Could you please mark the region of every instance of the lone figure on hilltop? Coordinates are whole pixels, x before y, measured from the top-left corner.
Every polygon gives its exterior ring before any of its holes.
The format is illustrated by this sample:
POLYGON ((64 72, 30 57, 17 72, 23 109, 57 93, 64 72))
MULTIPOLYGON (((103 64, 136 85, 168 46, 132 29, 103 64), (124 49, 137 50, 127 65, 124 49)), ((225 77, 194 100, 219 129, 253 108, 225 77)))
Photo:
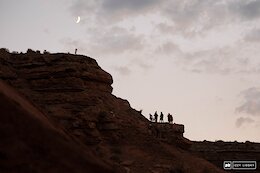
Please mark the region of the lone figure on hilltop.
POLYGON ((77 53, 77 49, 75 49, 75 56, 77 53))

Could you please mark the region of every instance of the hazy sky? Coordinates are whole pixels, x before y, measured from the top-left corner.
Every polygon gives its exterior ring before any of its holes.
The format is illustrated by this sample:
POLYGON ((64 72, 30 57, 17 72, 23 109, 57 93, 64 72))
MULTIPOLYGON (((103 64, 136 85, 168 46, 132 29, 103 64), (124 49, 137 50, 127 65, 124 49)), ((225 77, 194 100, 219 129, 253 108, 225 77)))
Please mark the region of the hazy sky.
POLYGON ((117 96, 128 100, 134 109, 143 109, 143 114, 148 117, 149 113, 154 113, 155 110, 173 114, 174 122, 185 124, 185 137, 194 140, 209 140, 244 141, 248 140, 260 142, 260 21, 260 0, 123 0, 0 0, 0 47, 5 47, 12 51, 25 51, 29 48, 42 51, 46 49, 51 52, 73 52, 76 47, 79 54, 87 55, 96 59, 101 67, 112 74, 114 80, 113 93, 117 96), (76 24, 77 15, 81 17, 80 23, 76 24))

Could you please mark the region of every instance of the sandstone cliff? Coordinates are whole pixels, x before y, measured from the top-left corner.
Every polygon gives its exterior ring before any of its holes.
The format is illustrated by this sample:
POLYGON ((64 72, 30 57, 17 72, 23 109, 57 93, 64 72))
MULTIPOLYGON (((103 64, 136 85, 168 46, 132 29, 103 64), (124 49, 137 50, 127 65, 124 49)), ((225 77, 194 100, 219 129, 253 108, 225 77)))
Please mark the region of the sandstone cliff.
POLYGON ((17 93, 14 89, 0 81, 0 111, 1 109, 0 119, 0 173, 24 173, 35 172, 42 173, 51 172, 55 173, 62 172, 74 172, 85 173, 86 171, 99 173, 108 172, 113 172, 114 168, 108 166, 99 159, 98 159, 89 152, 89 148, 83 145, 77 145, 61 130, 53 126, 44 115, 29 102, 17 93))
MULTIPOLYGON (((120 172, 146 173, 151 172, 169 172, 173 173, 182 172, 186 173, 224 172, 205 160, 192 155, 187 151, 190 141, 182 136, 184 131, 184 127, 180 125, 160 124, 152 124, 137 111, 130 107, 128 101, 118 98, 112 94, 112 76, 100 68, 95 60, 87 56, 66 54, 60 53, 53 54, 30 51, 24 54, 10 53, 3 49, 0 49, 0 77, 1 81, 11 86, 32 104, 32 105, 43 114, 37 116, 44 116, 46 122, 50 124, 62 134, 66 136, 72 146, 76 145, 84 146, 75 150, 75 155, 83 155, 81 157, 91 156, 97 160, 92 164, 105 166, 96 166, 105 169, 120 172), (89 150, 87 154, 85 150, 89 150)), ((43 145, 53 145, 50 138, 45 138, 45 143, 35 142, 36 148, 33 148, 31 152, 38 152, 37 147, 43 145)), ((29 155, 27 160, 23 162, 24 166, 24 170, 29 170, 30 163, 34 168, 38 166, 29 160, 34 158, 29 155)), ((51 157, 50 153, 55 152, 48 148, 39 154, 47 157, 51 157)), ((32 128, 33 132, 30 136, 32 139, 37 138, 38 128, 32 128)), ((29 122, 25 126, 32 127, 38 127, 37 123, 29 122)), ((63 154, 56 152, 56 158, 64 158, 63 154)), ((30 134, 30 131, 21 131, 21 136, 30 134)), ((89 159, 83 158, 84 163, 89 163, 89 159)), ((79 166, 79 170, 84 170, 84 167, 79 166)), ((1 139, 0 144, 5 145, 1 139)), ((10 114, 6 110, 5 115, 10 114)), ((63 147, 64 143, 58 143, 63 147)), ((81 172, 76 169, 74 172, 81 172)), ((0 162, 4 162, 5 158, 0 162)), ((40 122, 44 120, 39 119, 40 122)))
MULTIPOLYGON (((193 141, 191 146, 189 150, 193 153, 203 158, 204 158, 214 164, 220 168, 224 167, 223 166, 223 161, 248 161, 257 161, 257 169, 254 171, 250 171, 248 172, 256 173, 260 173, 260 144, 251 142, 248 141, 244 143, 240 142, 225 142, 221 141, 211 142, 209 141, 197 142, 193 141)), ((246 171, 242 171, 240 172, 244 172, 246 171)))

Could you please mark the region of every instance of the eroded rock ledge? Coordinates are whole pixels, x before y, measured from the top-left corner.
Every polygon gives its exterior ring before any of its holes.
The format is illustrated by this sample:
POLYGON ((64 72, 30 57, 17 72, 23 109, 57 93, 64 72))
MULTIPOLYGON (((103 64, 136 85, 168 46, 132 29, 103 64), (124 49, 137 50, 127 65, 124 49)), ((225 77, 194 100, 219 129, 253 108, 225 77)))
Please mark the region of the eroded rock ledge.
POLYGON ((25 53, 10 53, 4 49, 0 49, 0 79, 12 86, 21 94, 27 98, 30 102, 44 114, 51 123, 70 137, 70 140, 83 145, 87 147, 92 154, 114 168, 130 172, 140 173, 149 172, 167 173, 174 172, 190 172, 190 170, 197 170, 194 172, 222 172, 222 171, 206 161, 193 156, 185 149, 185 144, 190 145, 189 141, 183 137, 184 128, 183 125, 160 124, 154 124, 150 127, 150 122, 139 112, 132 108, 128 102, 111 94, 112 90, 111 85, 113 81, 111 75, 100 68, 95 60, 87 56, 59 53, 51 54, 47 52, 43 54, 30 50, 25 53))

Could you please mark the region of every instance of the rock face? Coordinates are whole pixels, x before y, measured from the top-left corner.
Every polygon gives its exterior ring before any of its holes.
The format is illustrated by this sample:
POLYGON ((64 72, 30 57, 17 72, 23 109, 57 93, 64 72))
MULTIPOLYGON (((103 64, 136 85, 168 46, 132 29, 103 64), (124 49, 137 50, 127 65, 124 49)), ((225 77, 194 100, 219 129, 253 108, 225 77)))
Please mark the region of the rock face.
POLYGON ((149 125, 150 133, 155 136, 160 140, 170 144, 174 144, 174 145, 184 149, 188 149, 191 145, 192 143, 188 140, 184 138, 183 139, 184 129, 184 125, 180 124, 159 123, 151 122, 149 125))
POLYGON ((118 98, 111 94, 112 90, 111 85, 113 81, 111 75, 100 68, 95 60, 87 56, 66 54, 58 53, 54 54, 29 51, 25 54, 12 54, 1 48, 0 53, 0 79, 17 90, 21 95, 30 101, 35 108, 42 112, 44 116, 50 124, 67 136, 69 140, 84 146, 93 156, 111 168, 118 172, 127 172, 142 173, 153 172, 164 173, 169 172, 173 173, 178 172, 222 172, 222 170, 217 168, 205 160, 192 156, 187 150, 190 144, 189 140, 183 137, 184 129, 184 125, 158 124, 152 124, 143 116, 137 111, 131 108, 128 101, 118 98))
POLYGON ((64 172, 79 172, 77 173, 94 172, 100 173, 107 172, 114 172, 111 167, 109 167, 104 163, 88 152, 89 148, 75 143, 74 141, 70 140, 68 136, 58 129, 55 128, 42 113, 11 88, 0 81, 0 111, 1 109, 0 123, 0 173, 21 173, 36 172, 40 173, 51 172, 55 173, 64 172))
POLYGON ((235 142, 226 142, 220 141, 214 142, 204 141, 202 142, 192 142, 190 149, 191 152, 213 163, 220 168, 224 167, 223 166, 223 161, 238 161, 236 160, 242 161, 246 160, 253 161, 257 161, 257 170, 255 171, 250 171, 259 173, 260 171, 260 144, 258 143, 247 142, 243 143, 235 142))

